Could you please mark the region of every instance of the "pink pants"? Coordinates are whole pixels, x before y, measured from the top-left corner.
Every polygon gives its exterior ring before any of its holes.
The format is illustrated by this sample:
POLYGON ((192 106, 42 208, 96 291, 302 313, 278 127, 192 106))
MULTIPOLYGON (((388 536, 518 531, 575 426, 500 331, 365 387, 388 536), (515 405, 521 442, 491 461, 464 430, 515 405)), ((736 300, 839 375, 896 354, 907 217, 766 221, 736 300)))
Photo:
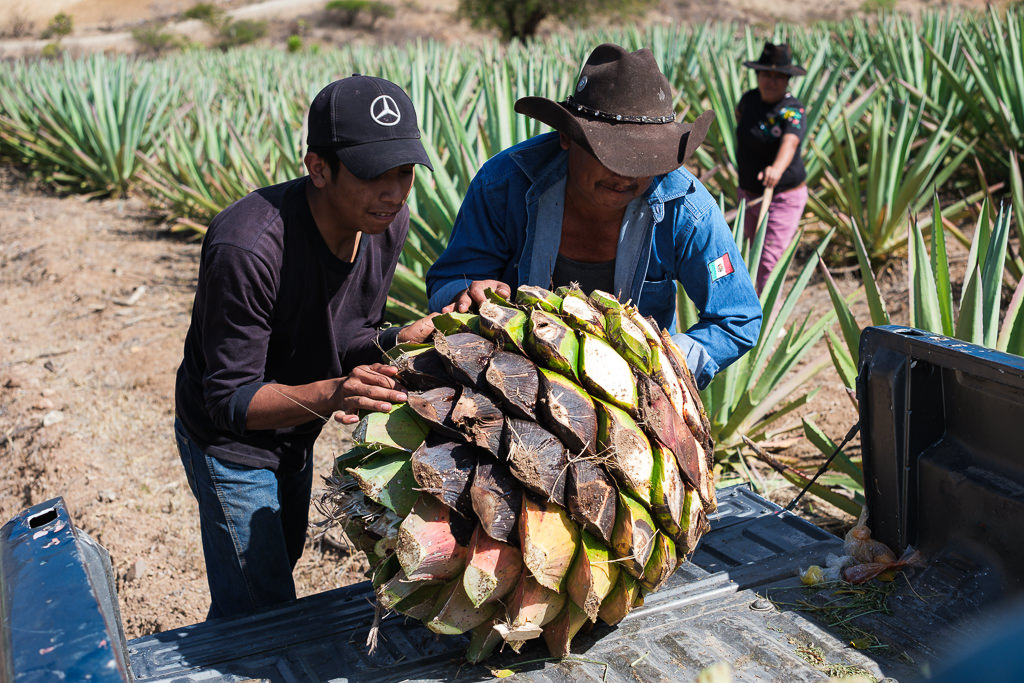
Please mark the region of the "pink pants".
MULTIPOLYGON (((763 247, 755 284, 757 292, 760 293, 769 276, 782 254, 789 246, 796 233, 808 199, 808 190, 805 184, 787 191, 774 194, 768 212, 767 224, 763 247)), ((759 203, 753 207, 749 206, 750 202, 761 197, 738 188, 739 198, 747 200, 748 204, 744 227, 744 232, 747 239, 752 240, 756 233, 761 208, 759 203)))

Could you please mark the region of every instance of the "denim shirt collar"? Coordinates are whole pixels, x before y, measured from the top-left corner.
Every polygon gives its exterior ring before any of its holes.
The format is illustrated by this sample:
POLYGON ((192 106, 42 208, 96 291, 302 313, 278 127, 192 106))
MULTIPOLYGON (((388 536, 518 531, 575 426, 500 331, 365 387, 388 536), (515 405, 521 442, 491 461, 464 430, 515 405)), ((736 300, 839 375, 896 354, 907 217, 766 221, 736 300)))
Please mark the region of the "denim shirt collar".
MULTIPOLYGON (((557 133, 550 133, 546 144, 531 145, 513 151, 510 156, 532 183, 526 194, 527 220, 524 253, 531 256, 521 259, 518 268, 518 279, 522 283, 549 288, 561 237, 561 218, 564 207, 564 193, 567 168, 567 152, 559 147, 557 133), (538 226, 556 226, 547 229, 538 226)), ((693 180, 686 175, 673 173, 655 177, 647 193, 631 202, 625 213, 618 241, 614 286, 621 298, 638 303, 649 262, 655 225, 665 218, 665 203, 689 193, 693 180)))
POLYGON ((675 172, 662 176, 656 177, 653 183, 653 189, 650 195, 650 203, 655 215, 655 221, 659 222, 664 219, 666 203, 684 196, 690 193, 694 187, 695 179, 690 173, 675 172))

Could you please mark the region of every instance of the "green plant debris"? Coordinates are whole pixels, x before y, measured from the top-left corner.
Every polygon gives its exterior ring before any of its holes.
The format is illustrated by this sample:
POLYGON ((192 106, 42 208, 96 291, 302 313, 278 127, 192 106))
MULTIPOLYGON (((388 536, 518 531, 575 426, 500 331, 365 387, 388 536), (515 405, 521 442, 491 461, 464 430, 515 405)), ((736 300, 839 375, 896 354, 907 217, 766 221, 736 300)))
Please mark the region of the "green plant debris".
POLYGON ((832 662, 828 661, 823 650, 819 647, 810 643, 797 644, 795 651, 798 656, 812 666, 822 671, 831 678, 840 678, 859 677, 858 680, 870 681, 870 683, 877 683, 877 678, 863 667, 832 662))
POLYGON ((812 595, 812 599, 800 599, 790 602, 772 601, 777 604, 810 614, 839 634, 849 643, 862 650, 888 648, 872 633, 855 625, 855 619, 872 614, 892 614, 887 602, 897 589, 894 582, 887 583, 871 582, 859 586, 839 581, 796 587, 812 595))

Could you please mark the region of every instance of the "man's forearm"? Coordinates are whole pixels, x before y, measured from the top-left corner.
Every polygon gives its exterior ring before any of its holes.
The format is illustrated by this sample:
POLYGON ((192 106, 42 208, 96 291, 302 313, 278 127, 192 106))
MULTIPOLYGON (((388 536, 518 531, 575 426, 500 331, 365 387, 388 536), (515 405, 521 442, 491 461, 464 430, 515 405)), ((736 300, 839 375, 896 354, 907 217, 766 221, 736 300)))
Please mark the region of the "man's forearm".
POLYGON ((291 386, 276 384, 267 384, 260 388, 250 402, 247 414, 246 426, 247 430, 266 430, 292 427, 317 419, 327 422, 334 411, 332 400, 340 379, 329 379, 303 385, 291 386))

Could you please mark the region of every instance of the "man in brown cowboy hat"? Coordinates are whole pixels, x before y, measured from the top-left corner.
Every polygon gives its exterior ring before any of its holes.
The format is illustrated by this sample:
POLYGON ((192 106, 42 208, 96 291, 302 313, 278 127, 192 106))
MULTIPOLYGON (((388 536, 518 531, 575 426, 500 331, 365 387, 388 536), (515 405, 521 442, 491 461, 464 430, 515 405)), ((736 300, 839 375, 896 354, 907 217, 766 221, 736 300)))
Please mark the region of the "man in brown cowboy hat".
POLYGON ((471 184, 454 225, 448 247, 426 275, 431 308, 464 311, 483 300, 488 287, 509 297, 513 288, 526 284, 552 288, 576 282, 587 292, 599 288, 635 302, 643 314, 674 331, 677 280, 699 310, 700 320, 683 334, 675 335, 701 388, 718 372, 750 349, 759 337, 761 308, 741 256, 714 198, 682 165, 705 137, 713 115, 708 110, 691 124, 676 120, 671 87, 647 48, 630 53, 615 44, 598 45, 583 67, 572 94, 562 103, 539 97, 521 97, 514 110, 556 128, 497 154, 482 167, 471 184))
POLYGON ((794 239, 808 199, 805 171, 800 153, 800 146, 806 130, 804 105, 788 91, 790 77, 805 75, 807 70, 794 64, 789 45, 766 42, 758 61, 746 61, 742 64, 757 72, 757 87, 744 93, 736 107, 737 160, 739 187, 738 198, 751 202, 760 199, 768 205, 747 212, 744 230, 748 239, 754 239, 761 214, 767 214, 767 223, 760 261, 756 277, 756 289, 761 291, 778 260, 794 239))

